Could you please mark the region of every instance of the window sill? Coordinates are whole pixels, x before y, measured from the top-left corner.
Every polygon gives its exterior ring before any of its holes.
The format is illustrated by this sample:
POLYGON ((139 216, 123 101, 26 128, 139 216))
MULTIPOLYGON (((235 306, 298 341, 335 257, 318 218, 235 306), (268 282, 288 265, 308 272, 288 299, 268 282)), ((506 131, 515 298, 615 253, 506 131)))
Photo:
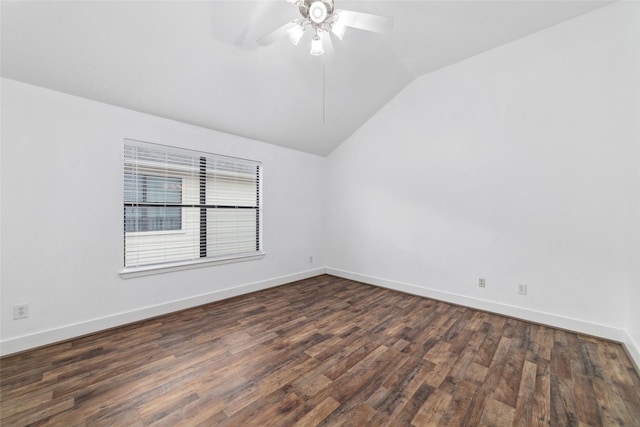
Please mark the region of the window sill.
POLYGON ((179 262, 126 268, 119 273, 121 278, 126 279, 144 276, 167 273, 171 272, 218 265, 255 260, 264 258, 265 252, 241 256, 236 256, 224 258, 209 259, 194 261, 179 262))

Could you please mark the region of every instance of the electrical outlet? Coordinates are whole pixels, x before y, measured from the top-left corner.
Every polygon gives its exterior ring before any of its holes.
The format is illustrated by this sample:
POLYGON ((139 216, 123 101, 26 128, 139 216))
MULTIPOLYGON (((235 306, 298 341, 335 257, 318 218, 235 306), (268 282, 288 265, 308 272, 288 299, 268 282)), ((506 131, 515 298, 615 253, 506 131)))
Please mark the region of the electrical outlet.
POLYGON ((313 263, 313 256, 309 256, 309 263, 313 263))
POLYGON ((521 284, 518 285, 518 289, 517 291, 519 295, 527 295, 527 285, 521 284))
POLYGON ((28 304, 23 304, 19 305, 15 305, 13 308, 13 318, 14 320, 19 319, 28 318, 29 314, 29 308, 28 304))
POLYGON ((484 278, 480 278, 478 284, 479 287, 484 288, 485 288, 486 284, 485 280, 484 278))

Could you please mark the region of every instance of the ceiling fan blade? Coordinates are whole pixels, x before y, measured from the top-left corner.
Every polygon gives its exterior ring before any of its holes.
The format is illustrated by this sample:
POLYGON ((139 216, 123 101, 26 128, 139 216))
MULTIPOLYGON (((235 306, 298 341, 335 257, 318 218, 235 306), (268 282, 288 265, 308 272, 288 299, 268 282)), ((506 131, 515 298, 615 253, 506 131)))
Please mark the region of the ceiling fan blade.
POLYGON ((294 27, 296 24, 293 22, 289 22, 270 33, 258 39, 257 41, 258 45, 267 46, 286 36, 287 36, 287 30, 294 27))
POLYGON ((259 25, 259 23, 263 22, 265 17, 274 4, 273 2, 259 2, 256 4, 251 6, 251 11, 248 15, 247 24, 239 29, 241 30, 234 44, 240 47, 247 48, 256 48, 256 38, 262 34, 256 32, 255 30, 259 25))
POLYGON ((350 27, 373 32, 384 34, 391 30, 393 26, 393 18, 383 16, 351 11, 342 10, 335 13, 339 13, 339 20, 347 26, 350 27))

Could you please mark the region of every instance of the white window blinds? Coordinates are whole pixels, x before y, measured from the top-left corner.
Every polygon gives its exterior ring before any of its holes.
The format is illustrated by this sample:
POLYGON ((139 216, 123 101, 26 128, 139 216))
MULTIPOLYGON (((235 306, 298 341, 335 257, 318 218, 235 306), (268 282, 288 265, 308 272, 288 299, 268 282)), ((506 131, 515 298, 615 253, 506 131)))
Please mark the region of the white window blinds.
POLYGON ((124 155, 124 267, 138 267, 162 264, 198 262, 210 260, 240 258, 261 253, 261 163, 253 161, 222 156, 130 140, 125 140, 124 155))

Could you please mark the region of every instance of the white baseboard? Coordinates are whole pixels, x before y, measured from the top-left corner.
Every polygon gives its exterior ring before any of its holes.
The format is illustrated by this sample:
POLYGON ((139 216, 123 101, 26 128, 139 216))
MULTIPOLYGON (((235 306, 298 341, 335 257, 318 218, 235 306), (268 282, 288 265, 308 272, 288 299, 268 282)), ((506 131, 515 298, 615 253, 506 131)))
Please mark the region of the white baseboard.
POLYGON ((320 275, 325 273, 325 267, 238 286, 161 304, 142 308, 132 311, 112 315, 83 322, 50 329, 31 334, 0 341, 0 356, 11 354, 62 341, 107 329, 189 308, 269 288, 320 275))
POLYGON ((541 312, 466 296, 427 288, 415 285, 360 274, 328 267, 326 273, 332 275, 394 290, 415 295, 427 297, 446 302, 529 321, 536 323, 577 332, 623 343, 637 364, 640 359, 638 355, 638 348, 625 330, 586 321, 545 312, 541 312))
POLYGON ((626 333, 625 339, 622 342, 623 345, 626 351, 635 367, 635 368, 640 376, 640 345, 634 341, 630 334, 626 333))

